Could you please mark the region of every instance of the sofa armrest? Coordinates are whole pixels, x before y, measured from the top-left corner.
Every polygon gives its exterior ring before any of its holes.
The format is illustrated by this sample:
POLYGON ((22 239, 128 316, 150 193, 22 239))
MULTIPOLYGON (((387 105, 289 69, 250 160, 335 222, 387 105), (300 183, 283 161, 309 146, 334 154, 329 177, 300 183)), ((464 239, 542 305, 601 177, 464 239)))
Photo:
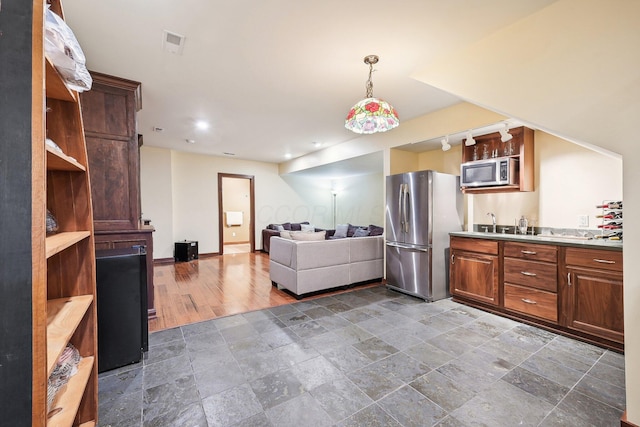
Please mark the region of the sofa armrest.
POLYGON ((280 235, 280 232, 276 230, 267 229, 263 229, 262 232, 262 237, 263 251, 269 253, 270 249, 270 241, 271 237, 280 235))

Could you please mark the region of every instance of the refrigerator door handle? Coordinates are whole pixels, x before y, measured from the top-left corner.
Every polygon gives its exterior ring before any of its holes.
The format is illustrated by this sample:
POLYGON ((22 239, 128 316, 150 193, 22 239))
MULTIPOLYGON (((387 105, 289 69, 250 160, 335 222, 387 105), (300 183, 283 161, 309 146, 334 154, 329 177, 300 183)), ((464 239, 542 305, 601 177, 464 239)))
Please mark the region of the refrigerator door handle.
POLYGON ((402 231, 404 230, 403 213, 404 188, 404 184, 400 184, 399 186, 398 199, 398 217, 399 215, 398 222, 400 223, 400 227, 402 231))
POLYGON ((409 199, 410 196, 408 188, 408 184, 402 184, 404 185, 403 194, 404 197, 402 209, 403 215, 403 221, 404 227, 403 231, 406 233, 410 232, 409 231, 408 205, 410 198, 409 199))
POLYGON ((417 247, 405 245, 394 242, 386 242, 386 246, 399 248, 402 249, 408 249, 421 252, 429 252, 430 248, 426 247, 417 247))

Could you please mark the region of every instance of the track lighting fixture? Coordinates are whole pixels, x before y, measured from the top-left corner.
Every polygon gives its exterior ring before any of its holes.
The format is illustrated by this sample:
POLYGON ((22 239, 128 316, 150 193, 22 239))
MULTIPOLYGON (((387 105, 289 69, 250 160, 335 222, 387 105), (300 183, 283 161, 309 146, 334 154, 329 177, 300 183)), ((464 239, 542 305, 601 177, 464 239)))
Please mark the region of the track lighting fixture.
POLYGON ((476 142, 472 135, 471 131, 469 131, 466 136, 465 145, 467 146, 471 146, 476 144, 476 142))
POLYGON ((451 149, 451 145, 449 143, 449 139, 448 134, 446 137, 441 140, 442 148, 443 151, 447 151, 451 149))
POLYGON ((499 132, 501 136, 501 140, 502 142, 506 142, 512 139, 513 137, 509 132, 508 125, 506 122, 504 125, 504 128, 499 130, 499 132))

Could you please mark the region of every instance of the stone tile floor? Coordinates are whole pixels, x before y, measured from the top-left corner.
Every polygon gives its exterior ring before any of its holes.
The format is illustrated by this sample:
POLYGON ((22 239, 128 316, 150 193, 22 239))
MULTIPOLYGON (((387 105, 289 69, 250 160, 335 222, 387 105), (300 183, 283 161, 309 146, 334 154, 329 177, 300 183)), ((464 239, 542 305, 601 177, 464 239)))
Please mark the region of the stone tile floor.
POLYGON ((382 286, 221 318, 150 334, 150 348, 142 363, 103 373, 99 377, 99 426, 270 426, 274 427, 369 426, 617 426, 625 406, 624 359, 622 355, 446 300, 428 304, 418 299, 389 291, 382 286))

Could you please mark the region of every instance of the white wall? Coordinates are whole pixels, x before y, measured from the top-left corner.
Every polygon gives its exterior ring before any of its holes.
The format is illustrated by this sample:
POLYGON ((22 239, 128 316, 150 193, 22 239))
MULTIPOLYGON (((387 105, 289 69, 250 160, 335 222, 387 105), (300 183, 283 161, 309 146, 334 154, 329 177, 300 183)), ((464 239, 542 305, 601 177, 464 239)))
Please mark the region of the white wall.
POLYGON ((382 226, 384 219, 384 203, 383 184, 384 178, 382 173, 355 176, 338 179, 323 179, 315 177, 298 176, 293 174, 282 177, 300 196, 306 202, 307 208, 299 207, 296 213, 296 220, 303 220, 308 219, 313 225, 323 228, 334 228, 332 190, 337 193, 335 198, 337 206, 335 222, 339 224, 347 223, 365 226, 372 224, 382 226))
POLYGON ((384 208, 385 204, 383 188, 384 184, 384 177, 382 173, 351 177, 341 180, 336 186, 338 193, 336 197, 337 201, 337 224, 348 224, 367 226, 371 224, 380 226, 384 226, 384 208))

